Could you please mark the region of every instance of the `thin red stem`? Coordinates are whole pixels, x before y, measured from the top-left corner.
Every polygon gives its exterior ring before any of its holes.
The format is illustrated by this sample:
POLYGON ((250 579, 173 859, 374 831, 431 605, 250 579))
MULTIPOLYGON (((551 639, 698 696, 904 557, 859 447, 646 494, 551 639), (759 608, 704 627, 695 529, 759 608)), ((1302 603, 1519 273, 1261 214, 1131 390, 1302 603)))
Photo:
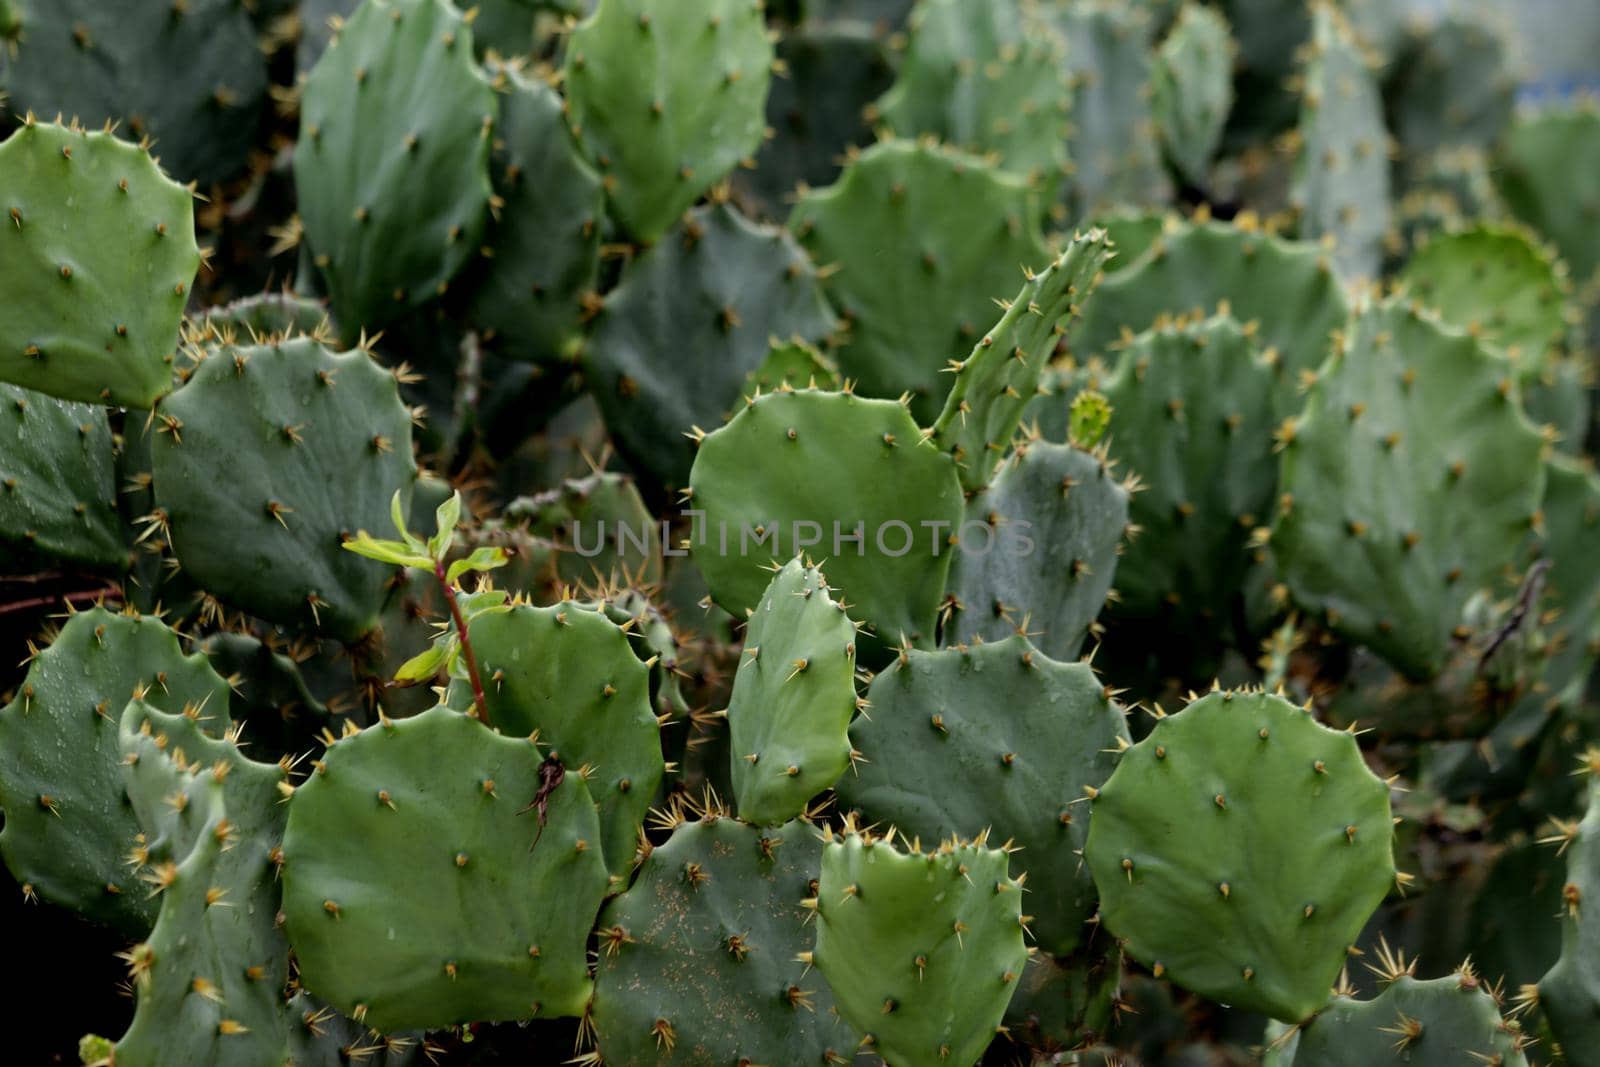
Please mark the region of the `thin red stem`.
POLYGON ((470 643, 465 622, 461 613, 454 588, 447 578, 445 566, 443 560, 436 560, 434 564, 435 575, 447 601, 467 666, 475 701, 475 716, 486 725, 489 721, 485 696, 475 656, 470 643))

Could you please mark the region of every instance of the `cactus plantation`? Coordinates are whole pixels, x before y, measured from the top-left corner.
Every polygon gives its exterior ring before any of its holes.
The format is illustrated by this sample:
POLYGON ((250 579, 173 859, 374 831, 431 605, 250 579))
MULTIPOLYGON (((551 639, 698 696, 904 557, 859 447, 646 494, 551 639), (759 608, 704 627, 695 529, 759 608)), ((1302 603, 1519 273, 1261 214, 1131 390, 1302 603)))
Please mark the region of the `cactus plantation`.
POLYGON ((1571 0, 0 0, 0 925, 9 951, 4 1063, 164 1067, 571 1065, 582 1067, 1382 1067, 1600 1067, 1600 390, 1600 5, 1571 0))

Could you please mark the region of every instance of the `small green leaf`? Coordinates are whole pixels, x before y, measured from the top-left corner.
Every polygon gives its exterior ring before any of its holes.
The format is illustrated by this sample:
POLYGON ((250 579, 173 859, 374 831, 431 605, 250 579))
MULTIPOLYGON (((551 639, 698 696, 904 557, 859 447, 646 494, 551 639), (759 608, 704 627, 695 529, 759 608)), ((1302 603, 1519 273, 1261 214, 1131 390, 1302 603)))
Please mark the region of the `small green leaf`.
POLYGON ((437 644, 406 662, 399 668, 394 679, 396 683, 403 685, 412 685, 430 680, 437 674, 446 660, 450 650, 449 644, 437 644))
POLYGON ((505 566, 510 560, 504 549, 496 547, 480 547, 472 552, 468 557, 456 561, 448 568, 446 581, 453 584, 463 574, 469 571, 482 572, 505 566))
POLYGON ((399 542, 378 540, 361 531, 355 538, 343 543, 343 548, 370 559, 403 567, 418 567, 431 570, 432 562, 428 557, 419 555, 409 546, 399 542))
POLYGON ((439 506, 436 512, 436 532, 428 543, 428 549, 435 558, 440 558, 448 551, 452 542, 454 530, 460 519, 461 499, 458 491, 439 506))

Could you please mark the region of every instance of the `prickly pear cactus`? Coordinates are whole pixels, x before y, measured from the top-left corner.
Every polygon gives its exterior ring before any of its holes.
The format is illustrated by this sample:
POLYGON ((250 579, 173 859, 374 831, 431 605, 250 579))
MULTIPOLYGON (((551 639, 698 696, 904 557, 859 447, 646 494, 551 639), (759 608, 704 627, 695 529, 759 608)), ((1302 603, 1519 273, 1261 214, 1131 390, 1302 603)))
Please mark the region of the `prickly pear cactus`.
POLYGON ((1295 200, 1301 214, 1301 236, 1327 239, 1341 274, 1348 278, 1377 278, 1382 261, 1383 241, 1389 227, 1390 168, 1382 101, 1376 77, 1345 16, 1333 3, 1313 3, 1313 33, 1304 78, 1295 200))
POLYGON ((32 121, 31 117, 0 146, 0 231, 9 297, 0 316, 0 379, 64 399, 147 409, 170 388, 181 316, 201 261, 195 238, 191 194, 165 176, 145 151, 110 134, 32 121))
POLYGON ((278 925, 279 893, 276 862, 286 813, 278 793, 289 777, 284 767, 246 760, 232 742, 208 738, 188 717, 169 715, 135 700, 121 717, 120 740, 130 799, 147 831, 148 849, 159 842, 149 831, 175 809, 194 826, 188 841, 175 841, 167 858, 151 857, 142 876, 154 888, 161 912, 149 937, 127 953, 138 1006, 128 1030, 117 1043, 114 1062, 139 1067, 198 1061, 222 1067, 249 1067, 283 1063, 292 1019, 280 989, 288 977, 288 945, 278 925))
POLYGON ((1468 597, 1489 584, 1532 526, 1543 489, 1542 438, 1519 410, 1513 369, 1464 335, 1450 330, 1397 301, 1363 308, 1307 395, 1305 412, 1282 427, 1281 495, 1272 533, 1272 548, 1295 602, 1325 615, 1331 628, 1379 653, 1412 679, 1427 680, 1441 669, 1468 597))
MULTIPOLYGON (((649 671, 635 655, 625 632, 603 614, 564 602, 544 609, 522 606, 478 616, 469 625, 469 636, 478 656, 490 723, 507 737, 535 738, 566 766, 569 777, 582 777, 601 814, 601 845, 609 869, 618 877, 627 873, 645 815, 656 796, 663 772, 660 737, 649 695, 649 671)), ((460 681, 453 684, 452 702, 463 708, 470 706, 474 694, 460 681)))
POLYGON ((1157 53, 1153 79, 1152 109, 1166 154, 1188 182, 1203 186, 1208 182, 1211 162, 1219 146, 1233 99, 1232 69, 1236 48, 1225 18, 1212 7, 1186 2, 1157 53))
POLYGON ((1066 661, 1076 657, 1108 597, 1128 529, 1131 484, 1117 478, 1103 450, 1087 452, 1071 446, 1033 441, 1017 446, 988 488, 972 497, 956 538, 944 629, 945 643, 1002 639, 1014 633, 1028 632, 1047 655, 1066 661))
POLYGON ((910 14, 907 46, 894 87, 875 106, 886 128, 899 137, 931 135, 960 150, 981 156, 993 153, 1005 169, 1027 177, 1043 190, 1059 184, 1066 166, 1072 92, 1065 71, 1067 46, 1051 25, 1018 0, 997 0, 979 5, 960 0, 922 0, 910 14))
POLYGON ((124 708, 137 695, 160 709, 192 715, 214 736, 228 728, 228 686, 198 653, 184 656, 176 636, 156 618, 113 614, 99 607, 72 615, 51 645, 31 655, 28 670, 12 702, 0 710, 0 807, 7 813, 0 850, 13 876, 41 898, 136 935, 144 933, 154 921, 156 906, 123 861, 141 828, 126 800, 117 727, 124 708))
POLYGON ((315 774, 293 792, 283 846, 283 910, 304 987, 354 1018, 382 1030, 440 1027, 475 1019, 524 1019, 579 1014, 593 991, 585 966, 585 942, 607 885, 598 815, 582 776, 572 767, 551 790, 534 742, 501 737, 469 717, 442 707, 413 718, 376 725, 331 745, 315 774))
POLYGON ((1348 314, 1348 303, 1326 257, 1311 245, 1287 241, 1243 224, 1172 222, 1136 262, 1107 278, 1068 333, 1069 349, 1080 358, 1115 356, 1113 350, 1126 334, 1141 334, 1164 316, 1225 311, 1245 326, 1256 323, 1256 341, 1278 371, 1275 405, 1279 419, 1301 409, 1300 372, 1315 370, 1329 353, 1331 332, 1342 327, 1348 314))
POLYGON ((1572 327, 1567 301, 1572 289, 1563 264, 1547 249, 1519 229, 1481 226, 1433 236, 1419 244, 1399 276, 1410 295, 1452 326, 1466 330, 1515 364, 1524 382, 1534 379, 1545 367, 1572 327))
POLYGON ((1355 938, 1396 881, 1388 789, 1366 768, 1353 735, 1328 729, 1282 698, 1258 692, 1211 692, 1177 714, 1160 719, 1147 737, 1122 756, 1115 772, 1094 797, 1084 855, 1101 897, 1101 919, 1133 958, 1202 996, 1289 1022, 1298 1022, 1321 1008, 1355 938))
POLYGON ((368 0, 356 10, 312 70, 304 88, 299 142, 294 153, 294 173, 306 240, 328 292, 334 316, 346 345, 400 317, 407 309, 436 299, 479 248, 491 195, 489 157, 497 104, 494 92, 473 59, 471 28, 463 16, 444 0, 368 0))
POLYGON ((496 131, 493 161, 496 191, 504 201, 488 231, 482 277, 473 285, 469 319, 486 333, 486 344, 511 359, 541 362, 571 361, 581 349, 590 301, 597 287, 604 204, 600 178, 578 152, 565 123, 563 99, 554 89, 509 67, 496 72, 494 84, 500 96, 500 121, 496 131))
POLYGON ((891 398, 911 393, 913 414, 924 423, 936 417, 950 384, 946 361, 972 349, 993 317, 993 301, 1016 293, 1018 269, 1042 269, 1050 258, 1037 231, 1034 199, 1022 178, 998 170, 979 159, 932 144, 885 140, 853 158, 834 185, 802 194, 788 223, 816 262, 832 268, 824 289, 850 328, 838 355, 841 370, 868 396, 891 398))
POLYGON ((1042 374, 1068 325, 1095 290, 1112 246, 1103 230, 1075 236, 1066 250, 1042 272, 1030 275, 1020 294, 1006 306, 1002 319, 981 338, 968 358, 955 365, 955 379, 933 430, 933 441, 955 458, 966 491, 982 489, 1006 452, 1030 402, 1037 392, 1042 374))
POLYGON ((1407 973, 1389 974, 1383 992, 1372 1000, 1358 1000, 1347 992, 1336 997, 1326 1009, 1295 1032, 1285 1032, 1265 1061, 1271 1067, 1354 1067, 1358 1065, 1406 1064, 1421 1067, 1444 1067, 1449 1064, 1490 1063, 1507 1067, 1528 1067, 1523 1050, 1531 1044, 1516 1021, 1503 1018, 1495 994, 1473 970, 1470 961, 1451 976, 1421 982, 1407 973))
POLYGON ((268 94, 268 66, 244 5, 225 0, 185 0, 181 3, 104 4, 98 0, 17 0, 9 16, 0 16, 0 35, 17 41, 8 56, 0 47, 0 81, 11 95, 11 108, 47 115, 70 115, 93 127, 118 123, 133 139, 154 141, 167 169, 179 179, 209 184, 235 177, 246 162, 268 94))
POLYGON ((1149 42, 1153 22, 1150 12, 1137 6, 1101 0, 1049 0, 1042 6, 1067 43, 1067 64, 1073 92, 1070 178, 1067 183, 1067 200, 1075 217, 1085 217, 1115 206, 1151 207, 1165 204, 1171 197, 1171 182, 1162 166, 1158 129, 1152 105, 1156 64, 1149 42))
POLYGON ((745 377, 768 355, 771 338, 820 344, 838 325, 821 292, 817 270, 792 238, 777 228, 754 225, 729 205, 690 212, 660 243, 637 258, 602 309, 584 362, 597 398, 619 447, 644 471, 667 486, 686 486, 695 451, 692 432, 719 427, 741 402, 745 377))
POLYGON ((951 554, 948 542, 961 518, 961 489, 953 461, 924 439, 905 408, 895 402, 807 390, 780 392, 752 400, 727 426, 703 440, 692 471, 690 504, 697 513, 690 547, 717 603, 738 617, 758 605, 770 581, 769 563, 807 551, 829 560, 830 581, 851 607, 851 617, 869 628, 883 644, 931 641, 951 554), (850 471, 848 479, 836 481, 817 480, 828 471, 850 471))
POLYGON ((40 393, 0 384, 0 544, 23 560, 42 554, 89 565, 114 565, 126 562, 130 551, 123 538, 117 513, 112 437, 104 410, 85 404, 61 401, 40 393))
POLYGON ((810 903, 816 914, 816 948, 804 957, 823 973, 844 1019, 871 1039, 873 1051, 890 1063, 912 1067, 974 1062, 993 1038, 1029 958, 1023 942, 1023 884, 1007 874, 1008 853, 983 844, 952 839, 925 853, 914 842, 909 853, 898 850, 891 835, 882 839, 852 830, 824 845, 817 893, 810 903))
POLYGON ((727 713, 734 756, 733 780, 740 817, 763 826, 781 823, 805 813, 811 798, 834 784, 850 765, 853 751, 846 730, 855 711, 855 629, 843 604, 833 599, 819 568, 793 560, 778 570, 746 625, 745 645, 727 713))
POLYGON ((701 194, 720 181, 760 146, 765 122, 765 105, 774 56, 759 6, 747 0, 709 0, 691 7, 662 0, 603 0, 569 38, 563 77, 572 127, 580 145, 601 170, 612 211, 623 228, 639 242, 653 243, 701 194))
POLYGON ((1126 344, 1104 389, 1111 407, 1110 450, 1117 461, 1139 475, 1143 488, 1130 499, 1129 518, 1140 530, 1118 560, 1113 616, 1137 626, 1159 626, 1185 643, 1215 641, 1217 627, 1227 625, 1231 605, 1242 593, 1250 563, 1248 545, 1254 529, 1267 519, 1274 499, 1278 464, 1272 439, 1275 369, 1261 357, 1254 335, 1228 316, 1192 323, 1165 322, 1126 344))
POLYGON ((192 321, 188 324, 189 343, 202 345, 256 343, 292 338, 301 335, 324 337, 332 335, 332 324, 326 304, 319 300, 285 291, 280 293, 269 292, 242 298, 229 304, 207 309, 198 325, 192 321))
POLYGON ((1550 108, 1518 118, 1509 129, 1497 158, 1496 185, 1514 215, 1554 243, 1579 283, 1589 281, 1600 266, 1600 249, 1592 239, 1592 222, 1600 206, 1600 182, 1596 182, 1596 161, 1600 159, 1600 109, 1583 105, 1566 108, 1550 108))
POLYGON ((1406 156, 1424 158, 1432 152, 1469 145, 1490 149, 1498 142, 1513 119, 1517 82, 1507 38, 1498 28, 1464 10, 1446 12, 1434 23, 1415 35, 1396 66, 1396 82, 1390 89, 1395 134, 1406 156))
POLYGON ((802 820, 760 829, 710 811, 697 821, 678 823, 669 838, 645 857, 632 887, 601 912, 593 1020, 602 1062, 624 1067, 670 1063, 708 1067, 728 1063, 850 1063, 858 1038, 839 1017, 826 981, 797 957, 812 946, 816 929, 806 903, 813 895, 822 853, 820 829, 802 820), (692 959, 697 971, 693 982, 684 982, 681 968, 692 959))
POLYGON ((407 502, 417 472, 410 445, 410 417, 399 401, 395 379, 362 351, 336 354, 310 338, 270 345, 220 348, 205 355, 184 387, 164 399, 155 414, 154 477, 158 510, 148 519, 170 537, 188 574, 211 594, 263 617, 311 627, 336 638, 353 641, 374 628, 386 597, 387 568, 344 551, 340 544, 362 530, 387 530, 393 496, 407 502))
POLYGON ((843 804, 857 811, 863 820, 897 827, 902 834, 933 842, 951 834, 974 835, 984 832, 1017 846, 1011 867, 1039 889, 1027 898, 1033 942, 1053 955, 1064 956, 1076 950, 1090 934, 1084 924, 1094 915, 1098 897, 1080 857, 1088 827, 1087 797, 1103 785, 1116 766, 1116 754, 1130 743, 1122 712, 1087 663, 1060 663, 1038 652, 1024 636, 1013 636, 1002 641, 934 652, 911 651, 875 677, 867 695, 869 711, 853 724, 850 739, 861 761, 837 786, 843 804))
POLYGON ((1585 770, 1590 776, 1588 810, 1581 822, 1556 821, 1548 843, 1559 846, 1566 856, 1566 879, 1562 887, 1562 947, 1560 959, 1538 983, 1536 1000, 1557 1041, 1579 1063, 1600 1037, 1600 976, 1595 949, 1595 925, 1583 921, 1593 910, 1593 902, 1600 897, 1600 808, 1593 778, 1600 770, 1600 753, 1591 750, 1585 754, 1585 770))

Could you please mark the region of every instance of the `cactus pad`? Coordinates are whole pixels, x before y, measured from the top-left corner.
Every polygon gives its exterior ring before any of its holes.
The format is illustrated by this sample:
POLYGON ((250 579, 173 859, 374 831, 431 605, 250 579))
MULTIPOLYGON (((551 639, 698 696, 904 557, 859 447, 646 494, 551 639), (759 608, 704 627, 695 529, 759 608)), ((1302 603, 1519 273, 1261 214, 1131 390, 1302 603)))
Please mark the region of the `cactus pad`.
POLYGON ((1189 990, 1240 1008, 1295 1022, 1317 1010, 1326 1000, 1351 945, 1395 881, 1389 791, 1366 767, 1353 736, 1328 729, 1281 698, 1259 693, 1213 692, 1157 724, 1148 737, 1122 756, 1117 769, 1093 801, 1085 857, 1102 898, 1101 919, 1132 956, 1189 990))
POLYGON ((1023 942, 1023 883, 1008 876, 1006 851, 951 840, 930 853, 898 851, 892 841, 852 832, 825 845, 815 902, 817 937, 812 959, 832 988, 840 1014, 858 1030, 871 1035, 875 1052, 897 1067, 938 1067, 975 1062, 992 1040, 1024 970, 1028 954, 1023 942))
POLYGON ((387 530, 393 494, 408 500, 416 474, 410 443, 410 420, 392 376, 361 351, 337 354, 304 337, 269 346, 225 347, 210 352, 181 389, 161 401, 153 449, 158 520, 169 525, 173 545, 189 575, 210 593, 266 619, 315 627, 330 636, 352 641, 373 629, 387 594, 388 568, 343 550, 340 543, 362 530, 387 530))
POLYGON ((1592 776, 1600 772, 1600 753, 1592 750, 1584 755, 1591 778, 1587 812, 1580 824, 1557 823, 1552 842, 1565 851, 1567 864, 1561 915, 1562 947, 1560 959, 1538 983, 1538 1002, 1557 1040, 1564 1048, 1578 1053, 1573 1062, 1583 1063, 1583 1050, 1593 1050, 1600 1041, 1600 952, 1596 951, 1597 927, 1594 921, 1595 902, 1600 900, 1600 799, 1592 776))
POLYGON ((40 393, 0 384, 0 544, 23 560, 41 554, 89 565, 113 566, 126 563, 130 550, 124 543, 116 508, 112 438, 105 411, 91 405, 58 400, 40 393))
POLYGON ((610 903, 601 916, 594 1021, 603 1062, 618 1067, 650 1067, 663 1063, 695 1067, 718 1067, 733 1063, 794 1064, 847 1063, 858 1039, 839 1018, 825 981, 795 958, 812 945, 814 931, 805 902, 813 894, 822 848, 817 829, 802 821, 762 830, 722 816, 682 824, 643 861, 632 889, 610 903))
POLYGON ((1222 306, 1241 324, 1257 323, 1256 341, 1279 369, 1276 399, 1279 418, 1300 410, 1299 373, 1319 368, 1328 352, 1330 334, 1344 324, 1349 311, 1342 289, 1323 256, 1312 245, 1290 242, 1245 227, 1215 223, 1173 223, 1134 264, 1107 278, 1069 334, 1069 347, 1080 359, 1109 355, 1127 331, 1138 335, 1151 327, 1162 315, 1208 314, 1222 306))
POLYGON ((1307 396, 1305 412, 1282 430, 1281 500, 1271 543, 1291 595, 1305 608, 1325 612, 1334 631, 1377 652, 1414 680, 1425 680, 1442 670, 1462 609, 1471 595, 1489 584, 1532 526, 1544 485, 1541 437, 1519 410, 1510 368, 1471 339, 1392 301, 1365 308, 1307 396))
POLYGON ((960 150, 979 156, 994 154, 1004 169, 1027 177, 1041 188, 1052 189, 1060 182, 1067 158, 1071 89, 1064 72, 1066 45, 1052 27, 1019 0, 994 0, 976 5, 962 0, 921 0, 909 18, 909 41, 895 84, 875 108, 892 133, 906 138, 931 135, 960 150))
POLYGON ((728 425, 704 439, 691 476, 692 504, 703 514, 696 523, 690 547, 717 603, 738 617, 758 605, 770 581, 769 563, 809 550, 830 560, 831 581, 851 606, 852 618, 870 627, 883 642, 930 641, 951 555, 946 540, 961 518, 962 494, 953 461, 925 440, 903 407, 893 402, 808 390, 774 393, 751 401, 728 425), (850 540, 860 526, 861 541, 850 540))
POLYGON ((9 295, 0 314, 0 379, 69 400, 147 408, 170 387, 182 312, 201 260, 195 242, 192 198, 187 190, 168 179, 146 152, 111 135, 28 121, 0 146, 0 240, 9 295))
POLYGON ((1209 183, 1211 162, 1219 146, 1226 120, 1233 103, 1232 72, 1235 48, 1226 20, 1214 8, 1185 2, 1177 20, 1160 47, 1154 72, 1152 109, 1167 157, 1188 181, 1202 188, 1209 183))
POLYGON ((803 813, 814 796, 833 785, 850 764, 851 747, 847 732, 855 707, 855 629, 842 604, 833 600, 820 570, 793 559, 778 571, 747 623, 745 649, 735 678, 728 712, 733 758, 733 781, 739 815, 749 822, 770 825, 784 822, 803 813))
MULTIPOLYGON (((601 613, 564 602, 545 609, 519 606, 503 612, 486 612, 469 623, 469 635, 478 658, 491 724, 508 736, 535 737, 567 766, 569 779, 588 766, 587 787, 600 809, 602 851, 609 870, 625 874, 633 857, 638 833, 664 773, 659 733, 650 702, 648 670, 635 654, 625 632, 601 613)), ((470 690, 458 681, 453 687, 452 702, 464 707, 472 700, 470 690)))
POLYGON ((983 336, 967 359, 957 365, 955 379, 933 430, 934 443, 955 457, 965 490, 982 489, 1005 453, 1065 329, 1094 291, 1110 252, 1111 244, 1102 230, 1075 237, 1066 250, 1046 269, 1030 278, 996 325, 983 336))
POLYGON ((489 259, 474 287, 468 317, 486 332, 488 346, 512 359, 545 362, 574 360, 582 343, 587 315, 584 303, 598 283, 600 245, 604 203, 599 177, 577 151, 566 125, 561 96, 554 89, 508 68, 494 82, 501 93, 501 117, 493 157, 496 190, 505 201, 488 235, 489 259))
POLYGON ((1346 994, 1337 997, 1265 1061, 1272 1067, 1381 1067, 1392 1064, 1410 1067, 1449 1067, 1473 1063, 1493 1064, 1497 1067, 1528 1067, 1519 1025, 1502 1018, 1494 995, 1469 966, 1454 975, 1422 982, 1405 973, 1393 979, 1378 997, 1362 1002, 1346 994))
POLYGON ((228 726, 228 687, 199 654, 184 656, 173 633, 154 617, 119 616, 98 608, 74 614, 51 645, 34 656, 13 702, 0 711, 0 805, 7 813, 0 851, 18 881, 32 886, 40 897, 134 934, 143 933, 154 919, 155 905, 128 872, 124 859, 141 827, 127 804, 117 726, 123 710, 135 694, 168 711, 187 711, 201 718, 210 732, 220 733, 228 726))
POLYGON ((544 826, 527 806, 539 793, 541 759, 533 742, 500 737, 473 719, 443 707, 415 717, 368 728, 330 747, 318 772, 294 792, 283 847, 283 907, 305 987, 348 1014, 382 1030, 441 1027, 467 1021, 574 1015, 581 1011, 592 989, 585 967, 585 941, 606 886, 598 817, 586 785, 574 767, 548 796, 544 826))
POLYGON ((1082 798, 1103 785, 1116 766, 1115 753, 1130 740, 1123 715, 1088 665, 1059 663, 1037 652, 1024 636, 1014 636, 1002 641, 934 652, 910 651, 875 677, 868 693, 869 715, 857 719, 849 735, 863 762, 837 786, 843 803, 867 819, 929 841, 987 830, 1019 847, 1010 865, 1028 876, 1032 937, 1049 954, 1065 955, 1079 948, 1098 899, 1080 857, 1090 820, 1082 798))
POLYGON ((346 344, 399 318, 408 308, 434 300, 479 247, 491 194, 489 158, 496 97, 473 58, 471 29, 462 15, 444 0, 369 0, 355 11, 310 74, 304 88, 300 137, 294 156, 295 183, 306 239, 326 282, 334 315, 346 344))
POLYGON ((759 5, 748 0, 708 0, 688 6, 665 0, 602 0, 591 16, 574 30, 568 43, 564 77, 572 127, 581 147, 602 171, 610 204, 617 220, 637 241, 653 242, 708 189, 759 148, 765 124, 765 107, 774 55, 759 5))
POLYGON ((1015 449, 989 487, 969 500, 949 583, 956 613, 946 628, 945 642, 1001 639, 1025 627, 1048 656, 1067 661, 1075 657, 1111 590, 1128 523, 1130 490, 1115 478, 1103 452, 1085 452, 1070 446, 1034 441, 1015 449))

